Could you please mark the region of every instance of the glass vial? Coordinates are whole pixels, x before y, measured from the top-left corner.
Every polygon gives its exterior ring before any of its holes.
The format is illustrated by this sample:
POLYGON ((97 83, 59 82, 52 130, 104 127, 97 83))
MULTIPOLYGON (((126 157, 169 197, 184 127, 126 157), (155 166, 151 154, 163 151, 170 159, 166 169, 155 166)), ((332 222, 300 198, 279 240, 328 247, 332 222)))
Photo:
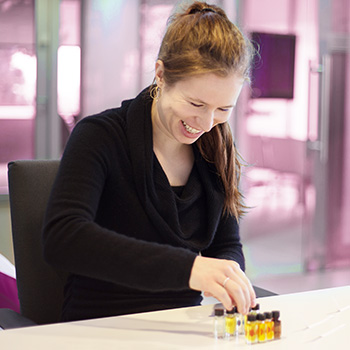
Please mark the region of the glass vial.
POLYGON ((239 332, 241 328, 241 316, 238 311, 237 306, 234 307, 235 313, 236 324, 235 335, 238 336, 239 334, 239 332))
POLYGON ((273 328, 272 313, 270 312, 266 312, 264 313, 265 315, 266 333, 267 339, 269 341, 274 339, 274 332, 273 328))
POLYGON ((245 333, 245 328, 244 324, 245 324, 244 320, 245 316, 239 313, 237 313, 237 334, 242 335, 246 334, 245 333))
POLYGON ((214 313, 214 337, 217 339, 221 339, 225 337, 225 322, 224 309, 215 309, 214 313))
POLYGON ((281 337, 281 322, 279 319, 280 315, 280 311, 272 311, 272 317, 274 332, 274 339, 280 339, 281 337))
POLYGON ((227 339, 231 338, 236 335, 236 323, 237 325, 236 318, 237 310, 234 306, 232 310, 226 310, 225 327, 225 334, 227 339))
POLYGON ((250 307, 249 312, 246 316, 245 314, 243 318, 244 334, 246 334, 247 329, 246 331, 247 318, 248 314, 250 314, 252 309, 250 307))
MULTIPOLYGON (((252 308, 250 308, 249 313, 250 314, 258 315, 256 314, 258 313, 260 309, 260 305, 258 303, 252 308)), ((246 327, 247 315, 245 315, 244 318, 244 332, 246 332, 246 327)))
POLYGON ((258 327, 258 342, 261 343, 265 342, 267 338, 266 330, 265 315, 261 313, 259 313, 256 315, 258 327))
POLYGON ((246 322, 246 331, 245 335, 246 343, 249 344, 253 344, 258 342, 258 330, 257 326, 256 315, 252 314, 248 314, 246 322))

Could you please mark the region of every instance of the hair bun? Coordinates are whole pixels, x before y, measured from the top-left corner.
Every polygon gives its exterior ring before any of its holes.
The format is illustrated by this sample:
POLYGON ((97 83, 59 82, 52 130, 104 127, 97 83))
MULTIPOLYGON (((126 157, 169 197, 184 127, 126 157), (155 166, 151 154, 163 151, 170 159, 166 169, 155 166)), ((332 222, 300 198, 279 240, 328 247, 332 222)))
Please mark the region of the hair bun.
POLYGON ((203 8, 200 12, 202 13, 206 12, 210 12, 217 13, 214 9, 210 8, 203 8))
POLYGON ((196 1, 189 7, 189 11, 188 14, 192 14, 209 12, 218 13, 218 12, 209 5, 207 3, 196 1))
POLYGON ((217 13, 214 9, 210 8, 206 7, 208 8, 198 9, 200 8, 194 8, 190 10, 189 14, 201 13, 210 12, 217 13))

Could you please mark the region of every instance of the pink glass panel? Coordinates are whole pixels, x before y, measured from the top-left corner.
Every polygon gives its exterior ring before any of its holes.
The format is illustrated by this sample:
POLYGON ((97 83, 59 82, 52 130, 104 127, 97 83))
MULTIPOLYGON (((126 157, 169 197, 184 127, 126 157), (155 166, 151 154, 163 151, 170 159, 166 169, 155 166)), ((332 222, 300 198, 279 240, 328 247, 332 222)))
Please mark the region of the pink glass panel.
POLYGON ((80 113, 80 83, 81 81, 80 77, 81 69, 80 64, 81 60, 80 53, 80 46, 60 46, 58 53, 58 113, 70 127, 74 127, 74 117, 80 113))
POLYGON ((81 73, 81 51, 80 47, 81 25, 81 0, 61 0, 60 5, 59 42, 59 46, 57 60, 57 103, 58 113, 63 120, 67 128, 69 133, 74 126, 80 111, 81 73))
POLYGON ((29 159, 34 157, 34 131, 36 80, 36 60, 34 44, 34 1, 30 0, 23 2, 9 0, 0 4, 0 117, 0 194, 7 194, 7 163, 12 160, 19 159, 29 159))

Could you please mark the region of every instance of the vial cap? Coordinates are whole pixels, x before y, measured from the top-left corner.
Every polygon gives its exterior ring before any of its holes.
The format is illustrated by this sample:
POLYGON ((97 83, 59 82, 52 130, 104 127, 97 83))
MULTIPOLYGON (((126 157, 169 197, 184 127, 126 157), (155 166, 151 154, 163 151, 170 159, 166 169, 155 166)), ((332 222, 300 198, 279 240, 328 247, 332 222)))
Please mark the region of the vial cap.
POLYGON ((280 316, 280 311, 276 310, 274 311, 272 311, 272 317, 274 320, 278 320, 280 316))
POLYGON ((257 316, 257 320, 261 321, 265 320, 265 315, 261 313, 257 314, 256 318, 257 316))
POLYGON ((272 317, 272 313, 270 312, 264 312, 264 314, 266 318, 267 319, 271 319, 272 317))
POLYGON ((260 310, 260 306, 258 302, 253 308, 252 306, 252 310, 256 311, 260 310))
POLYGON ((224 314, 224 309, 215 309, 215 316, 223 316, 224 314))
POLYGON ((234 314, 235 312, 235 307, 233 307, 232 310, 226 310, 226 313, 229 314, 234 314))
POLYGON ((247 317, 247 321, 252 322, 256 321, 256 315, 252 314, 248 314, 247 317))

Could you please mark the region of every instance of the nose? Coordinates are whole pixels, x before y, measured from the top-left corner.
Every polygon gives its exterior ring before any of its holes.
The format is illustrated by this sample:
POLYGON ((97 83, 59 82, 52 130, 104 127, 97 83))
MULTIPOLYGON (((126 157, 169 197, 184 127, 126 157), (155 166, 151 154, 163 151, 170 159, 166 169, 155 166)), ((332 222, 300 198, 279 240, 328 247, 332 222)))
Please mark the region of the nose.
POLYGON ((203 115, 201 119, 200 125, 203 131, 208 132, 211 130, 214 124, 214 112, 210 111, 209 111, 203 115))

